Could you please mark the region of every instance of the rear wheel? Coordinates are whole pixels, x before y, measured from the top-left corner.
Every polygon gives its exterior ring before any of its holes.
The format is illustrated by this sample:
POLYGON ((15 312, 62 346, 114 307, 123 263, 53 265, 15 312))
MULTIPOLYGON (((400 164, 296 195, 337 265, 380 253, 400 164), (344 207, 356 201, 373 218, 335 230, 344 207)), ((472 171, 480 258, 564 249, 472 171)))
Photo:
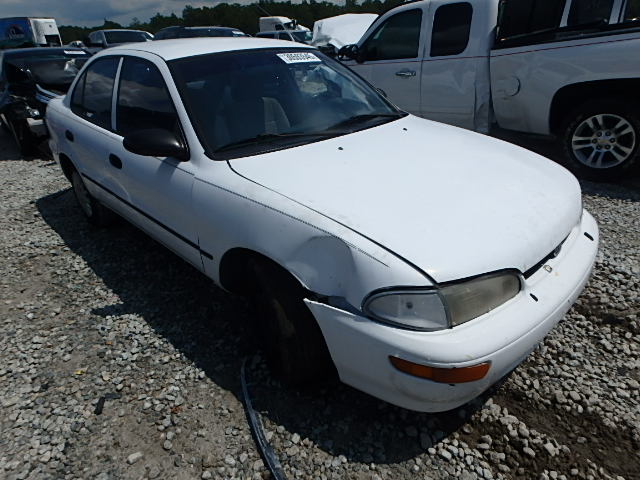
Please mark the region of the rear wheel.
POLYGON ((573 168, 579 175, 592 180, 614 180, 638 165, 638 160, 640 140, 640 120, 634 108, 614 99, 587 103, 570 114, 565 121, 563 142, 566 155, 570 161, 573 168))
POLYGON ((303 301, 306 291, 294 278, 280 267, 267 261, 252 260, 249 265, 249 271, 255 280, 255 297, 257 309, 254 325, 259 335, 259 343, 267 357, 267 361, 272 371, 285 382, 294 385, 303 385, 325 378, 335 370, 321 331, 315 319, 303 301))
POLYGON ((71 181, 75 197, 87 221, 93 225, 98 226, 107 226, 113 221, 114 215, 112 211, 105 207, 89 193, 80 174, 74 169, 71 175, 71 181))

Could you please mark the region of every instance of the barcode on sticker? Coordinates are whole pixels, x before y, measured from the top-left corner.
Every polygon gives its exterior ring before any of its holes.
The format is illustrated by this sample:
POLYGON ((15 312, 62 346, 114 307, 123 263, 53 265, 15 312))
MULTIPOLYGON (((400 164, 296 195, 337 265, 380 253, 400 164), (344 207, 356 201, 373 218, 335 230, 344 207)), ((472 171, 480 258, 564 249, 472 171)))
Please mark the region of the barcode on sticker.
POLYGON ((282 53, 276 55, 287 64, 296 63, 319 62, 321 61, 315 54, 308 52, 298 52, 294 53, 282 53))

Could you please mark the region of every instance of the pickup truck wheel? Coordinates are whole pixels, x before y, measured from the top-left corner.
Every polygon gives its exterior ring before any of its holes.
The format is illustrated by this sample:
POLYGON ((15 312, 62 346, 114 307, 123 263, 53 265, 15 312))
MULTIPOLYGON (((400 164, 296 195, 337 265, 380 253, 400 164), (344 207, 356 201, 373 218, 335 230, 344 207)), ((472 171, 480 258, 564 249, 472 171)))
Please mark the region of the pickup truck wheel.
POLYGON ((570 115, 565 123, 563 143, 566 155, 575 171, 581 176, 594 180, 614 180, 633 167, 638 163, 640 139, 640 120, 633 108, 614 100, 587 103, 570 115))
POLYGON ((326 378, 334 369, 332 361, 321 331, 315 319, 303 301, 306 291, 296 280, 278 266, 265 261, 252 260, 248 268, 255 280, 256 315, 254 325, 259 336, 259 344, 263 349, 272 372, 290 385, 304 385, 326 378))
POLYGON ((109 225, 112 221, 114 216, 113 212, 104 206, 89 193, 80 174, 74 169, 71 176, 71 181, 75 197, 85 217, 90 224, 101 227, 109 225))

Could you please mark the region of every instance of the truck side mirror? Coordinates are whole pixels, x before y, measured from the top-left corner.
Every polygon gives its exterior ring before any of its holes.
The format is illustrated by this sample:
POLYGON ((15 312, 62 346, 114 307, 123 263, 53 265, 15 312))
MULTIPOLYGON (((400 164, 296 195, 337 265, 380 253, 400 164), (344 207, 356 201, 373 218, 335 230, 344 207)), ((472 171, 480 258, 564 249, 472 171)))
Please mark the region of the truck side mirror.
POLYGON ((346 45, 340 48, 338 52, 338 58, 347 58, 355 60, 360 63, 364 60, 360 59, 361 57, 360 50, 357 44, 349 44, 351 45, 346 45))

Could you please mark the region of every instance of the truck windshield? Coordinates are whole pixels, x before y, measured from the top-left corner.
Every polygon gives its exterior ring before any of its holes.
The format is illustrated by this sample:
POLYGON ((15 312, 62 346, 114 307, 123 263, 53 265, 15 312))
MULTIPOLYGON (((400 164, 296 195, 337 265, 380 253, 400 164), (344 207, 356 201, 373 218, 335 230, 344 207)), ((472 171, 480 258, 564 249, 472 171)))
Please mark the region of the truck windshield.
POLYGON ((297 42, 305 43, 309 43, 312 39, 312 32, 308 31, 291 31, 290 33, 297 42))
POLYGON ((210 54, 170 61, 170 68, 195 129, 208 155, 216 159, 230 159, 304 144, 378 125, 405 116, 366 83, 344 66, 315 50, 303 49, 270 49, 210 54))
POLYGON ((144 32, 134 31, 112 31, 110 32, 104 32, 106 40, 108 44, 114 44, 127 43, 142 42, 147 41, 147 37, 144 32))

